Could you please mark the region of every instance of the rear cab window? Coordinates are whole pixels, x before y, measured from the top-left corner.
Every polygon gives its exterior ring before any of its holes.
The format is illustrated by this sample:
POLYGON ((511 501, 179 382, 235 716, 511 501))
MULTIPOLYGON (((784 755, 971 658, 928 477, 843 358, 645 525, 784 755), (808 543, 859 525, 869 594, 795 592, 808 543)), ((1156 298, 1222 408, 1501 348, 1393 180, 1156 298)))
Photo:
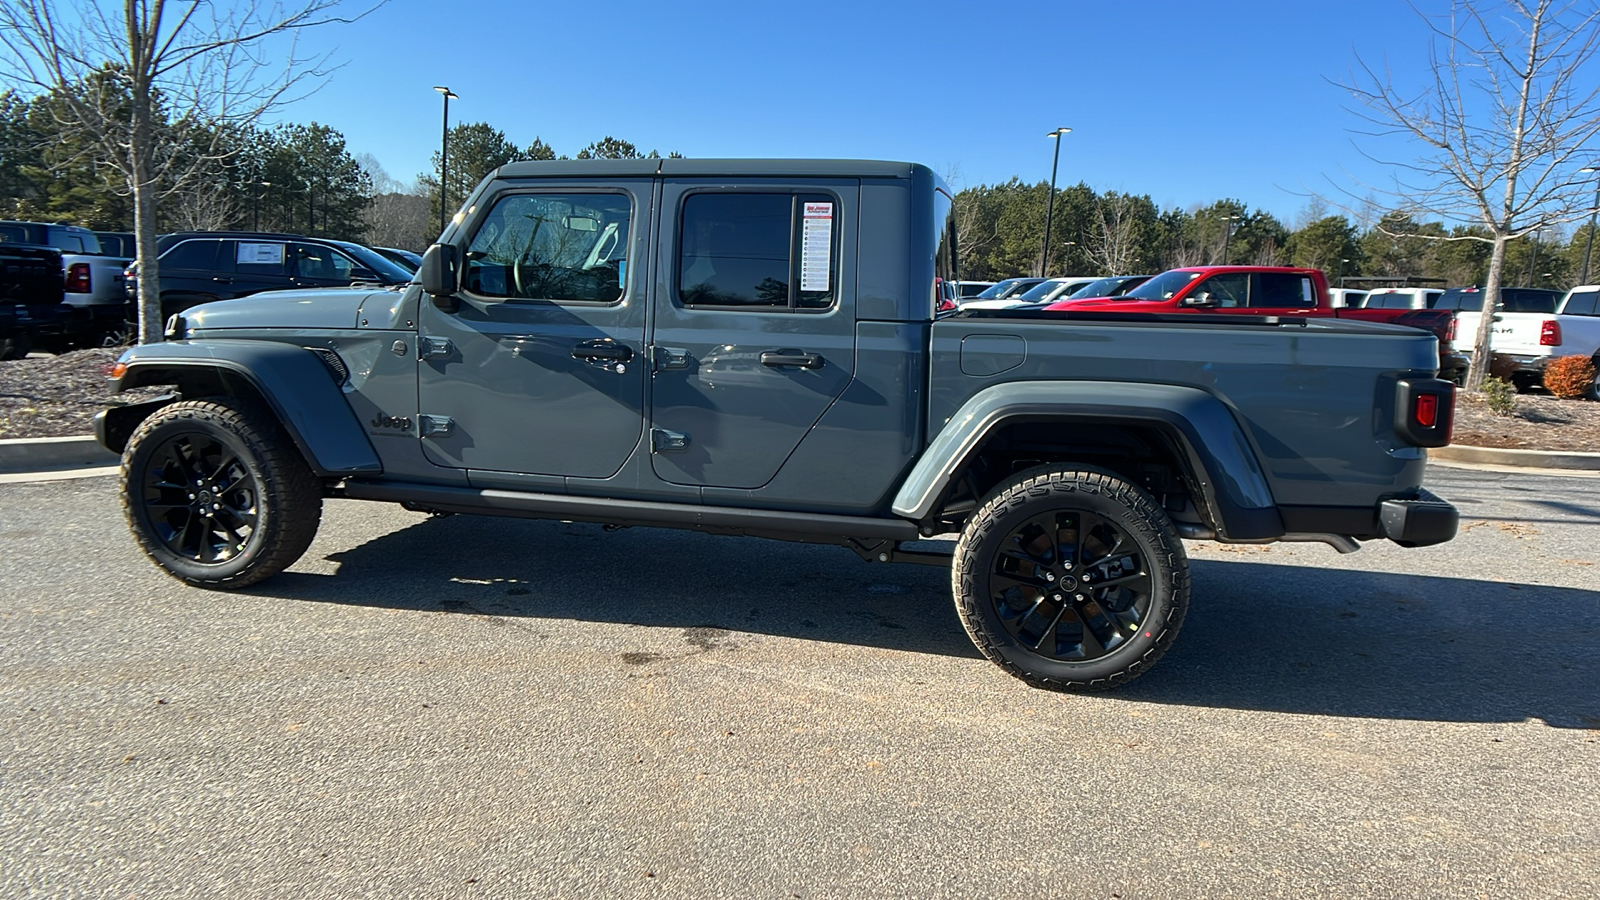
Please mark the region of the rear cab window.
POLYGON ((1562 309, 1562 315, 1591 316, 1600 316, 1600 290, 1589 290, 1585 291, 1574 291, 1569 294, 1562 309))

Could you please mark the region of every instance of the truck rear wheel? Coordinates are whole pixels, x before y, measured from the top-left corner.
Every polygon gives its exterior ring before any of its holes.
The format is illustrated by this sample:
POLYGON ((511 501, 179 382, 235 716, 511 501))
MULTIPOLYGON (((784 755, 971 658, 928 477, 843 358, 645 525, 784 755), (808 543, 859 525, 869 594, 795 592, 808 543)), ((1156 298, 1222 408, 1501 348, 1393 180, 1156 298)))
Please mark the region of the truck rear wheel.
POLYGON ((964 527, 952 566, 953 593, 963 624, 979 651, 1008 672, 1036 686, 1061 690, 1101 690, 1125 683, 1148 669, 1171 646, 1186 613, 1190 593, 1187 556, 1168 516, 1144 490, 1114 474, 1099 469, 1040 467, 1022 473, 992 492, 964 527))
POLYGON ((233 590, 254 584, 288 567, 308 549, 321 519, 321 485, 278 422, 259 406, 234 398, 181 401, 158 409, 142 422, 130 438, 122 458, 123 506, 133 534, 144 553, 169 574, 195 586, 233 590))

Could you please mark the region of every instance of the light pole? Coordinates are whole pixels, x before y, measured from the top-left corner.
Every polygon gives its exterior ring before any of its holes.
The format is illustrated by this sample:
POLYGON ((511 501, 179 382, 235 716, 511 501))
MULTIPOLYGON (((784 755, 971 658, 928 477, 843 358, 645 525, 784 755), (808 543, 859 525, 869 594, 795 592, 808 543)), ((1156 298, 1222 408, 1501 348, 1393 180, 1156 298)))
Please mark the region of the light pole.
POLYGON ((445 228, 447 219, 448 133, 448 108, 449 100, 453 98, 460 99, 448 87, 436 85, 433 89, 441 93, 443 101, 443 119, 441 148, 440 211, 439 226, 441 234, 445 228))
POLYGON ((1225 266, 1228 264, 1229 246, 1231 239, 1231 233, 1233 229, 1233 223, 1242 219, 1242 216, 1235 214, 1231 214, 1224 217, 1225 227, 1225 235, 1224 250, 1221 264, 1225 266))
POLYGON ((271 182, 265 181, 259 181, 254 183, 255 190, 253 192, 253 231, 260 231, 259 214, 260 208, 261 192, 260 188, 271 188, 271 182))
MULTIPOLYGON (((1591 253, 1596 225, 1596 216, 1600 211, 1600 178, 1597 178, 1594 208, 1591 213, 1588 234, 1587 232, 1582 272, 1579 279, 1579 284, 1586 284, 1588 280, 1591 253)), ((1600 172, 1600 167, 1590 166, 1577 170, 1581 173, 1595 174, 1600 172)))
POLYGON ((1073 129, 1066 127, 1059 127, 1045 136, 1055 138, 1055 145, 1049 194, 1047 200, 1047 211, 1042 248, 1042 256, 1039 276, 1048 278, 1048 253, 1053 214, 1053 204, 1059 157, 1060 140, 1063 135, 1070 133, 1073 129))
POLYGON ((1541 229, 1536 229, 1532 235, 1530 260, 1527 277, 1527 286, 1532 287, 1536 286, 1534 275, 1536 270, 1537 259, 1538 255, 1541 229))

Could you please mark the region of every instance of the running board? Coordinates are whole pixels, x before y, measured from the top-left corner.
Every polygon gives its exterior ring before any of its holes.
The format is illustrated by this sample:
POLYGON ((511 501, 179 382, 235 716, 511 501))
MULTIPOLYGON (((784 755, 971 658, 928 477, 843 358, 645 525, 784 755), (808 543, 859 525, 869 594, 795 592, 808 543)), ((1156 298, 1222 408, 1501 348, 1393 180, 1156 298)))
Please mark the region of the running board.
POLYGON ((343 494, 351 498, 402 503, 430 511, 687 529, 711 533, 754 536, 813 543, 842 543, 852 538, 914 541, 919 538, 917 525, 909 520, 861 517, 580 496, 351 479, 345 481, 343 494))

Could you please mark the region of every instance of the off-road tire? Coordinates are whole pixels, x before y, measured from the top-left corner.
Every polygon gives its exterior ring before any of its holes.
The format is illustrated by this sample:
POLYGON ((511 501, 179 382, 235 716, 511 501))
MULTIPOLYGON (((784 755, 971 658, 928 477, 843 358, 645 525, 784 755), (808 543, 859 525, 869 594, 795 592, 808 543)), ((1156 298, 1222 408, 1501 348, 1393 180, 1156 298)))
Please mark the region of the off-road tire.
POLYGON ((145 419, 131 435, 122 457, 122 504, 135 540, 147 556, 169 574, 192 585, 226 591, 258 583, 292 565, 309 547, 320 523, 322 487, 285 430, 267 410, 253 402, 229 397, 185 400, 161 408, 145 419), (214 512, 195 513, 196 496, 217 501, 214 512), (206 464, 186 465, 186 460, 205 454, 206 464), (196 545, 194 554, 173 547, 174 543, 196 545), (205 469, 230 472, 213 475, 205 469))
MULTIPOLYGON (((1186 614, 1190 591, 1188 557, 1169 517, 1146 491, 1108 471, 1084 467, 1068 468, 1045 466, 1025 471, 993 490, 966 523, 955 551, 952 569, 952 587, 957 610, 972 641, 987 658, 1018 678, 1036 686, 1055 690, 1096 691, 1121 685, 1148 670, 1172 644, 1186 614), (1017 530, 1051 513, 1068 514, 1087 513, 1124 534, 1138 554, 1147 589, 1140 594, 1141 618, 1113 636, 1123 641, 1091 659, 1055 658, 1027 646, 1005 623, 993 579, 1008 577, 997 570, 1003 548, 1016 555, 1007 544, 1017 530)), ((1080 623, 1082 631, 1088 631, 1088 620, 1077 618, 1085 607, 1082 603, 1065 624, 1080 623)), ((1091 601, 1109 596, 1105 590, 1085 589, 1091 601)), ((1078 556, 1087 555, 1080 538, 1078 556)), ((1053 633, 1061 615, 1048 628, 1053 633)))
POLYGON ((32 347, 32 340, 27 334, 15 334, 0 338, 0 361, 7 361, 25 358, 32 347))

